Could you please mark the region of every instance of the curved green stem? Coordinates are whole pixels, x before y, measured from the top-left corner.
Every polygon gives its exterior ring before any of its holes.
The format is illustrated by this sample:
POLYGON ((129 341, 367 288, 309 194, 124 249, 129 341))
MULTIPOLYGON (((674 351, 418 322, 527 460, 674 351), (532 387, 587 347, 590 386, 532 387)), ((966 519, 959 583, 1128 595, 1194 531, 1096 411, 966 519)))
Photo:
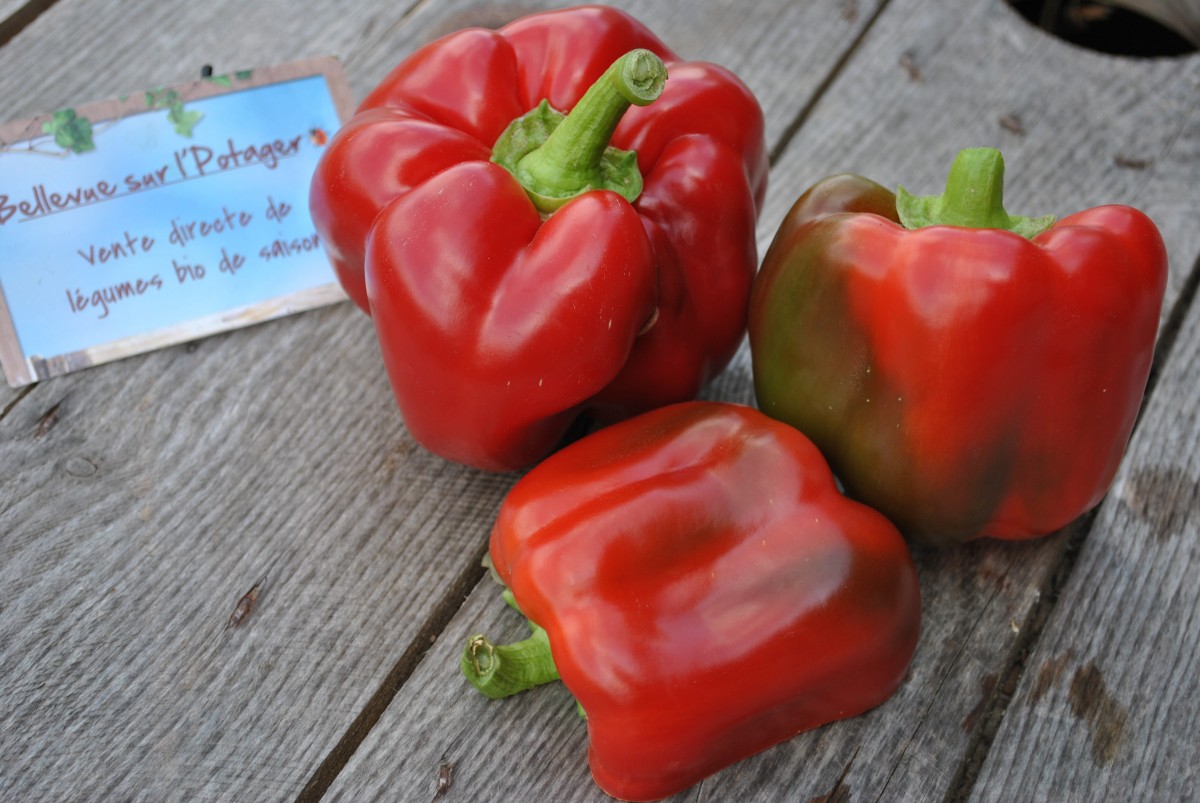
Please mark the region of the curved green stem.
POLYGON ((541 147, 524 156, 518 163, 518 177, 534 186, 541 187, 546 194, 566 195, 600 183, 601 159, 621 118, 631 104, 646 105, 660 96, 666 75, 665 68, 659 58, 649 51, 640 49, 629 52, 612 64, 592 86, 541 147))
POLYGON ((1053 215, 1034 218, 1008 215, 1003 205, 1004 162, 1001 152, 992 148, 974 148, 961 150, 951 166, 944 193, 932 196, 913 196, 903 188, 898 188, 896 206, 902 224, 909 229, 938 225, 944 225, 1007 230, 1030 239, 1050 228, 1056 219, 1053 215))
POLYGON ((588 90, 570 113, 564 116, 544 101, 531 112, 513 121, 494 146, 492 160, 505 167, 518 179, 541 212, 549 214, 576 196, 594 189, 609 189, 632 201, 641 193, 642 179, 634 153, 613 148, 609 143, 618 124, 630 105, 645 106, 660 97, 667 77, 666 67, 658 56, 648 50, 635 49, 618 58, 588 90))
POLYGON ((560 679, 551 654, 549 641, 544 629, 531 623, 533 634, 527 639, 509 645, 493 645, 484 635, 474 635, 469 638, 460 661, 462 671, 472 685, 489 698, 498 699, 516 694, 530 688, 560 679))

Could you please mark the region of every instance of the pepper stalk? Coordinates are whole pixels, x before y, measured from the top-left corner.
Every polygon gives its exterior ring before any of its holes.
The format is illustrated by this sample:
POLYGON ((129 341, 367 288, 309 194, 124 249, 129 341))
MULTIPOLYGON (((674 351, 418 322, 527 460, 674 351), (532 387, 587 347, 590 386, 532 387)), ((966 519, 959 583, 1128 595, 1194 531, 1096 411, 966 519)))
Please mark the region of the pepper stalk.
POLYGON ((1050 228, 1056 220, 1054 214, 1035 218, 1008 215, 1003 205, 1004 161, 1000 151, 993 148, 969 148, 960 151, 952 164, 943 193, 939 195, 913 196, 902 187, 897 188, 896 207, 901 223, 909 230, 937 225, 945 225, 1006 230, 1030 239, 1050 228))
MULTIPOLYGON (((527 619, 532 635, 521 641, 505 645, 495 645, 481 633, 470 636, 460 660, 461 669, 470 683, 483 694, 493 700, 508 697, 539 685, 559 680, 560 676, 553 660, 546 631, 531 620, 527 619)), ((509 606, 520 612, 511 591, 506 587, 501 596, 509 606)), ((483 563, 494 573, 488 558, 483 563)))
POLYGON ((525 640, 505 645, 494 645, 484 635, 476 634, 469 638, 460 661, 463 673, 474 687, 490 699, 501 699, 540 685, 561 679, 551 656, 548 638, 544 629, 533 624, 533 634, 525 640))
POLYGON ((555 110, 544 99, 536 108, 513 121, 497 141, 493 149, 492 161, 502 166, 516 177, 541 213, 548 215, 572 199, 588 191, 603 189, 614 191, 632 203, 640 195, 643 184, 635 152, 620 150, 610 145, 611 138, 624 114, 631 105, 646 106, 661 95, 667 76, 666 68, 661 59, 649 50, 635 48, 617 59, 586 92, 568 115, 555 110))

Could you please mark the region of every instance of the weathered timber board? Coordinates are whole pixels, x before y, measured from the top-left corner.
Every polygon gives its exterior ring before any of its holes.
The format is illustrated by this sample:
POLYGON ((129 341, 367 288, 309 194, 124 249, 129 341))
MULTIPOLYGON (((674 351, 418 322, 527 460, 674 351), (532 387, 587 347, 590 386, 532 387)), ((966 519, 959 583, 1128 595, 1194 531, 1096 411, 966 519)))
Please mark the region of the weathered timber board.
POLYGON ((235 334, 206 340, 196 350, 174 349, 50 385, 21 404, 0 424, 0 462, 17 470, 5 478, 3 559, 0 563, 0 682, 4 691, 0 796, 18 799, 69 799, 84 791, 98 797, 293 797, 457 586, 504 488, 504 481, 446 464, 415 449, 396 420, 386 383, 372 367, 377 358, 339 307, 279 323, 269 338, 235 334), (268 394, 253 381, 224 381, 225 368, 248 360, 272 378, 268 394), (240 598, 264 579, 257 605, 236 629, 227 624, 240 598))
MULTIPOLYGON (((5 395, 0 431, 0 697, 1 796, 19 799, 126 798, 294 798, 347 731, 382 704, 471 586, 494 510, 513 477, 486 475, 442 462, 414 446, 394 409, 368 320, 345 304, 74 374, 5 395), (226 624, 243 594, 265 577, 255 608, 238 628, 226 624)), ((329 52, 342 56, 359 96, 407 51, 476 6, 424 3, 412 39, 407 5, 295 7, 276 4, 125 5, 119 18, 64 0, 0 50, 0 98, 11 117, 190 77, 206 62, 220 71, 329 52)), ((754 7, 755 28, 733 25, 743 17, 715 4, 631 4, 652 28, 677 31, 670 43, 685 53, 744 65, 750 82, 778 65, 787 30, 807 31, 806 45, 786 52, 785 71, 756 85, 793 111, 802 106, 865 23, 839 8, 808 9, 782 2, 754 7), (759 52, 750 45, 761 38, 774 43, 759 52)), ((504 6, 514 17, 533 6, 504 6)))
POLYGON ((1006 790, 1020 787, 1026 800, 1196 800, 1200 792, 1200 676, 1196 669, 1200 656, 1200 490, 1200 308, 1193 303, 1130 448, 1123 468, 1093 527, 1004 718, 972 796, 981 801, 1009 800, 1006 790))
MULTIPOLYGON (((938 191, 952 155, 962 146, 1001 146, 1009 160, 1010 208, 1019 213, 1068 212, 1105 202, 1128 202, 1146 209, 1162 227, 1172 259, 1172 277, 1164 319, 1170 312, 1200 251, 1193 213, 1200 207, 1200 133, 1196 129, 1200 58, 1139 61, 1101 56, 1059 43, 1032 29, 999 1, 964 9, 956 4, 893 0, 776 162, 759 237, 764 248, 788 205, 812 181, 831 172, 855 171, 920 192, 938 191)), ((1039 617, 1038 602, 1061 563, 1069 536, 1083 534, 1086 519, 1063 533, 1033 544, 976 543, 951 552, 916 554, 924 592, 924 630, 910 675, 894 699, 867 716, 808 733, 728 770, 680 796, 684 799, 776 800, 828 796, 832 799, 934 800, 967 792, 973 779, 960 777, 990 712, 999 704, 997 691, 1025 647, 1021 632, 1039 617)), ((501 639, 522 636, 518 618, 499 604, 489 580, 483 581, 331 789, 338 800, 372 796, 423 799, 450 775, 449 800, 482 795, 508 800, 527 793, 559 800, 602 800, 602 794, 587 780, 585 731, 562 688, 549 688, 497 704, 480 699, 458 676, 457 657, 465 636, 482 629, 501 639)), ((753 401, 746 349, 707 394, 712 398, 753 401)), ((1022 789, 999 783, 996 794, 1019 800, 1022 789)))

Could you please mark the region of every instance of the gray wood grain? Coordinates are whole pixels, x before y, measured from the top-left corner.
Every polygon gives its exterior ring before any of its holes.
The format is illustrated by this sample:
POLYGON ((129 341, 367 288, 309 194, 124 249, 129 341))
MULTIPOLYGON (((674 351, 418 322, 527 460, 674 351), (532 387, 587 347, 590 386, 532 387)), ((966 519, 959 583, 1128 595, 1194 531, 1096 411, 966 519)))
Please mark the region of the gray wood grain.
POLYGON ((462 586, 506 481, 449 465, 417 450, 403 431, 361 325, 344 306, 272 324, 271 337, 242 333, 208 339, 194 349, 173 349, 41 386, 3 421, 0 462, 17 470, 5 479, 0 577, 0 682, 4 689, 0 797, 68 799, 85 788, 95 797, 293 797, 452 591, 462 586), (226 369, 247 359, 272 378, 268 397, 253 381, 234 381, 226 369), (240 597, 265 578, 256 606, 236 629, 227 625, 240 597))
POLYGON ((25 0, 3 0, 0 4, 0 24, 11 19, 28 6, 36 6, 36 3, 25 2, 25 0))
MULTIPOLYGON (((779 142, 791 121, 811 99, 882 3, 869 0, 849 0, 823 4, 789 3, 778 0, 750 3, 706 2, 664 2, 660 0, 619 0, 602 4, 624 8, 644 23, 683 58, 716 62, 735 72, 753 91, 766 112, 766 136, 769 146, 779 142)), ((366 38, 371 46, 345 60, 358 81, 354 85, 367 88, 387 74, 403 56, 427 42, 461 28, 473 26, 497 27, 527 13, 578 4, 563 0, 539 0, 535 2, 497 3, 480 0, 446 0, 418 6, 402 28, 384 31, 374 28, 366 38)))
POLYGON ((1200 586, 1194 581, 1200 562, 1200 417, 1196 393, 1200 383, 1200 307, 1193 305, 1113 487, 1013 698, 973 793, 973 801, 1009 800, 1004 790, 1018 785, 1027 800, 1195 800, 1200 793, 1200 771, 1196 762, 1200 731, 1200 688, 1196 667, 1200 660, 1200 586))

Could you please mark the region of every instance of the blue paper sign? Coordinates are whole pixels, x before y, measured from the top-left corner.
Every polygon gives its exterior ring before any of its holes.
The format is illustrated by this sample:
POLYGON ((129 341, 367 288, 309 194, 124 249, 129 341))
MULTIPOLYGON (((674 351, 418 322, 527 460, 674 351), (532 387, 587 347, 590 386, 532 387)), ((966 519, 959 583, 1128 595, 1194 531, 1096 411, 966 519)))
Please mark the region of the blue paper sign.
POLYGON ((346 117, 348 92, 335 59, 321 59, 221 76, 59 112, 0 127, 0 355, 9 384, 18 386, 84 367, 344 299, 309 216, 307 198, 312 173, 328 139, 346 117))

